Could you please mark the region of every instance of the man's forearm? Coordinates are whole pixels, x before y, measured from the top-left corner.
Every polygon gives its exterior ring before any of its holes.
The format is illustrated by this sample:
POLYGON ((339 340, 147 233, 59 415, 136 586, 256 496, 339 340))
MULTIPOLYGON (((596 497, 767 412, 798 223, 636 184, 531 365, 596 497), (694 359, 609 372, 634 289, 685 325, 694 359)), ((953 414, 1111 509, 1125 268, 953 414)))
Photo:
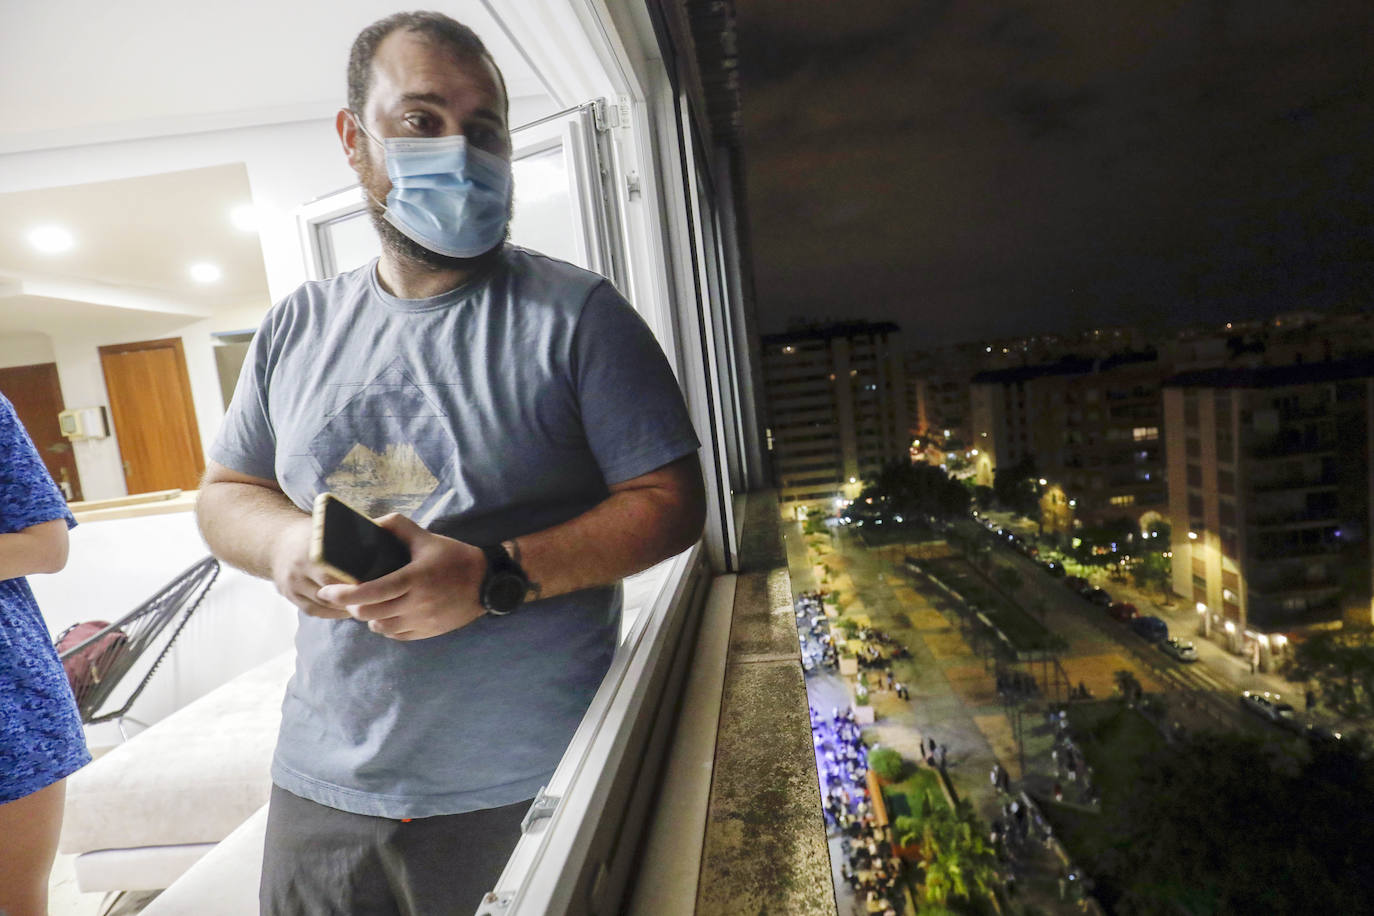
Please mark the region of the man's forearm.
POLYGON ((700 537, 704 510, 700 503, 675 493, 646 489, 615 493, 587 512, 561 525, 515 539, 521 564, 531 580, 539 586, 539 597, 548 597, 590 587, 609 584, 643 570, 686 549, 700 537))
POLYGON ((271 579, 272 575, 272 553, 277 540, 286 529, 299 525, 310 516, 297 508, 283 493, 253 484, 233 482, 214 482, 202 487, 197 501, 196 514, 201 532, 214 555, 223 561, 258 577, 271 579))

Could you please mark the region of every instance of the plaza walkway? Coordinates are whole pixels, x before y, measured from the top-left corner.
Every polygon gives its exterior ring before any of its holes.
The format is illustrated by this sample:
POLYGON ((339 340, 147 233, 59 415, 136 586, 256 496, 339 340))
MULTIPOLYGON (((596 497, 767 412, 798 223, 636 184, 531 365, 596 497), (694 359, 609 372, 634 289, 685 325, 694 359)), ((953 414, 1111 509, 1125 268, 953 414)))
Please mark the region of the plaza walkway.
MULTIPOLYGON (((922 760, 921 742, 932 740, 945 747, 946 770, 957 795, 969 801, 987 826, 998 820, 1008 799, 992 785, 989 775, 995 764, 1007 769, 1016 791, 1025 776, 1044 778, 1050 763, 1051 732, 1042 715, 1029 715, 1023 720, 1025 757, 1030 774, 1022 773, 1020 750, 997 692, 994 673, 964 640, 951 601, 923 580, 914 581, 900 568, 899 554, 870 550, 845 531, 831 537, 823 560, 832 567, 831 584, 850 597, 844 612, 866 616, 873 626, 910 650, 912 659, 893 661, 894 678, 909 688, 910 700, 901 700, 892 691, 881 689, 872 692, 877 721, 863 731, 870 745, 894 748, 910 761, 922 760)), ((1026 844, 1017 877, 1017 903, 1037 905, 1045 913, 1078 912, 1076 907, 1059 901, 1058 878, 1064 863, 1037 843, 1026 844)), ((783 525, 795 594, 820 588, 799 524, 783 525)), ((820 669, 807 676, 812 705, 825 712, 853 701, 843 678, 820 669)), ((841 908, 858 906, 837 873, 837 893, 841 908)), ((1099 632, 1085 625, 1078 632, 1080 639, 1105 641, 1099 632)))

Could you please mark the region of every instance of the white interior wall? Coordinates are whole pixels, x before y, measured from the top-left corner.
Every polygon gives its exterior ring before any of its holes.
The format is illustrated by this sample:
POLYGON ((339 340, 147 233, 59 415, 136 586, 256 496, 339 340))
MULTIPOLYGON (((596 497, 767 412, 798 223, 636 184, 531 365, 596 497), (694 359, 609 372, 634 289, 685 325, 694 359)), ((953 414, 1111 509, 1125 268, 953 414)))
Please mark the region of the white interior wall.
MULTIPOLYGON (((136 335, 105 334, 96 337, 76 330, 53 338, 51 342, 52 361, 56 361, 65 404, 69 407, 83 407, 109 404, 98 347, 147 339, 181 337, 191 389, 193 405, 203 448, 207 453, 223 416, 217 367, 214 360, 212 335, 218 332, 256 329, 267 309, 267 304, 238 308, 187 324, 184 318, 169 316, 166 327, 150 331, 145 323, 136 335)), ((72 443, 84 496, 88 501, 127 495, 117 440, 112 428, 109 438, 80 440, 72 443)))
POLYGON ((0 335, 0 368, 6 368, 55 362, 56 359, 51 338, 46 334, 34 332, 21 334, 0 335))

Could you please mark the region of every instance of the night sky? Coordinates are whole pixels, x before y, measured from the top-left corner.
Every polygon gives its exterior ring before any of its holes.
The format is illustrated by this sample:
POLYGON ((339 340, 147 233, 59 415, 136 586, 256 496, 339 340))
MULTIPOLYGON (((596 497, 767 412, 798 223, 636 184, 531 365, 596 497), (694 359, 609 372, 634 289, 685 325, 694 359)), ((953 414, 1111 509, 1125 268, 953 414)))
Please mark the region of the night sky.
POLYGON ((1374 0, 1317 0, 1004 2, 1000 0, 738 0, 745 150, 757 298, 763 332, 825 317, 898 321, 912 346, 1134 323, 1152 329, 1205 320, 1231 320, 1301 309, 1374 310, 1374 0))

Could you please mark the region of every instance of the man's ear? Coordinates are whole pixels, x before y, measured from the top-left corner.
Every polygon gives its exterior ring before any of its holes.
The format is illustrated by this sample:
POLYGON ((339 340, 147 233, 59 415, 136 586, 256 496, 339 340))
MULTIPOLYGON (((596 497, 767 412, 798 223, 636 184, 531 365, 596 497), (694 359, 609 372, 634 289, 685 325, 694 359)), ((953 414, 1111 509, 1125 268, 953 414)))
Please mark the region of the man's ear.
POLYGON ((336 116, 336 130, 346 157, 351 167, 358 171, 359 144, 365 141, 365 137, 359 129, 352 113, 347 109, 340 109, 336 116))

